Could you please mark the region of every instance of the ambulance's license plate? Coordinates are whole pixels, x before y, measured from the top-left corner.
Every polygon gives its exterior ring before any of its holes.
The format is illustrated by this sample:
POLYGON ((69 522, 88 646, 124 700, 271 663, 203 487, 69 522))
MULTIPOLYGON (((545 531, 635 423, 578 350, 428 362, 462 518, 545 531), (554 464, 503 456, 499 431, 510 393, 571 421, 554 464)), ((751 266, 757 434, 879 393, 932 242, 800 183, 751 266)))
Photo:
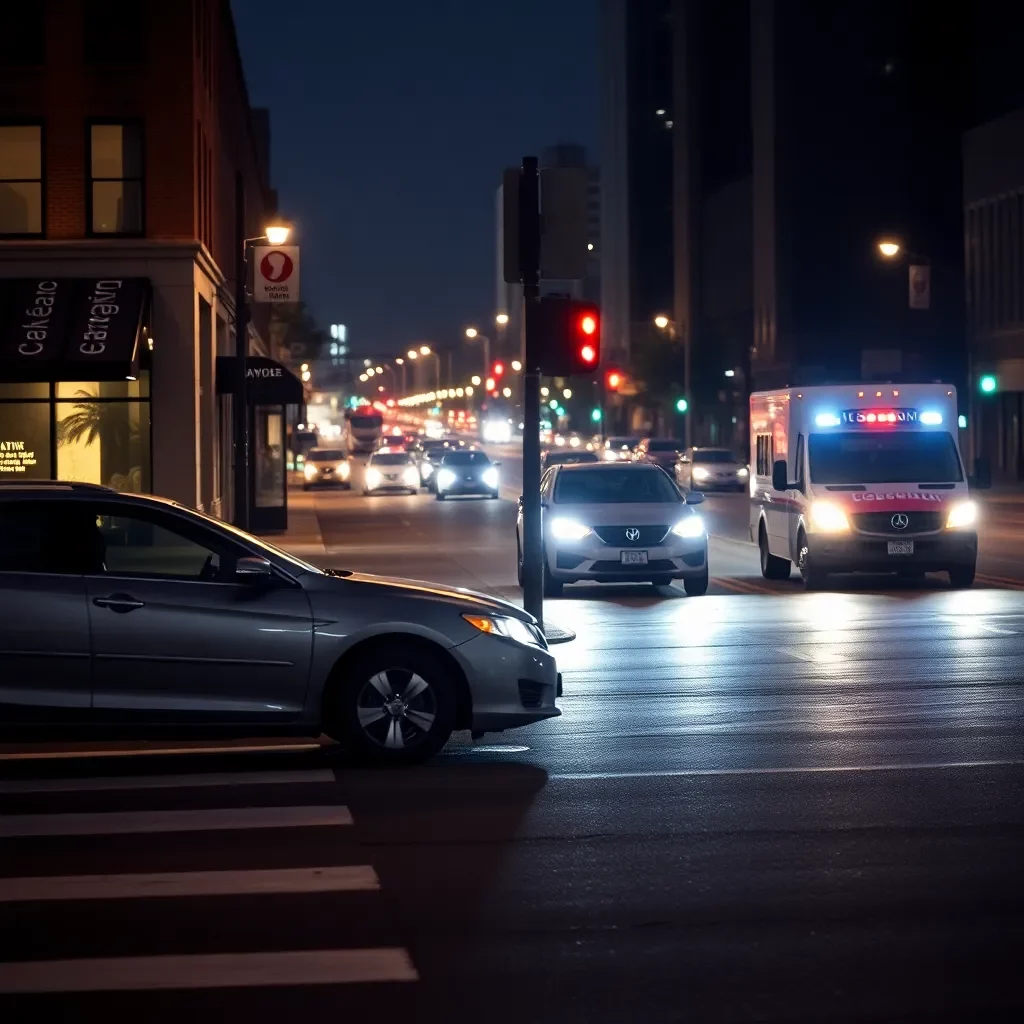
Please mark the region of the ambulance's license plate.
POLYGON ((914 541, 889 541, 887 544, 888 554, 899 556, 912 555, 914 552, 914 541))
POLYGON ((624 551, 620 553, 621 560, 621 564, 626 565, 644 565, 648 563, 648 555, 647 551, 624 551))

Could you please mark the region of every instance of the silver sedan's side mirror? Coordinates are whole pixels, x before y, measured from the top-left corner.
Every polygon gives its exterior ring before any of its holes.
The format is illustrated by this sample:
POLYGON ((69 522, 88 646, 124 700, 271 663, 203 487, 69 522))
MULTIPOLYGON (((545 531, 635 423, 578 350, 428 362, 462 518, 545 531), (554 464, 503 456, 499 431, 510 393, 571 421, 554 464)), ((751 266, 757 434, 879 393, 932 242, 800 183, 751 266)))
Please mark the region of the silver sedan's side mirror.
POLYGON ((685 497, 685 503, 688 505, 695 505, 703 503, 705 501, 705 497, 704 493, 695 491, 688 491, 685 497))

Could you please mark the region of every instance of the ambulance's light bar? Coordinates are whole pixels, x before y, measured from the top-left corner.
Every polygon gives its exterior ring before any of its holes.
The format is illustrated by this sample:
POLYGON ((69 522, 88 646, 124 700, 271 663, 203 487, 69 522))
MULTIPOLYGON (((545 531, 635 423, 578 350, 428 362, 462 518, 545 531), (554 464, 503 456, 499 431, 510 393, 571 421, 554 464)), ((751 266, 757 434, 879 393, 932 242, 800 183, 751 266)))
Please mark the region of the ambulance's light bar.
POLYGON ((839 426, 841 422, 840 418, 833 413, 828 412, 826 413, 819 413, 815 418, 815 422, 816 426, 825 428, 839 426))
POLYGON ((943 420, 941 413, 934 411, 925 411, 920 414, 919 418, 922 425, 929 426, 937 426, 942 424, 943 420))

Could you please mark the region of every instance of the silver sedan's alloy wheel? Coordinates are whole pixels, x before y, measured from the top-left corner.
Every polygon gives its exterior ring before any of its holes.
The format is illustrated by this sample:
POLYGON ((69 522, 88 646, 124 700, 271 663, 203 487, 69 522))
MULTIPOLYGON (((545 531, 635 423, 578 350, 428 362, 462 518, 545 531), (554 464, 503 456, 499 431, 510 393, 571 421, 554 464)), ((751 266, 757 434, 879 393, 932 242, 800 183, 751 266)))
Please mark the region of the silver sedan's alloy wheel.
POLYGON ((376 673, 365 682, 357 695, 356 709, 359 726, 366 739, 374 746, 391 751, 410 750, 420 745, 430 734, 434 728, 438 713, 438 700, 433 688, 424 678, 412 670, 394 667, 376 673))

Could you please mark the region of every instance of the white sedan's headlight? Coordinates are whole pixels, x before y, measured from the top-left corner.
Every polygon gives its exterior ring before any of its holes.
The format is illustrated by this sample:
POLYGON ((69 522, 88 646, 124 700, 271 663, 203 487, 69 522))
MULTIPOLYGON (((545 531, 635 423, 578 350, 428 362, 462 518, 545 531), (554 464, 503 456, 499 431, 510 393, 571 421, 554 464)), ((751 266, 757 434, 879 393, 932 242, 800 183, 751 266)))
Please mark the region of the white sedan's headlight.
POLYGON ((456 475, 451 469, 443 468, 439 470, 437 477, 437 489, 442 490, 447 489, 453 485, 456 479, 456 475))
POLYGON ((578 521, 566 518, 554 518, 550 524, 550 530, 553 537, 562 540, 580 540, 591 533, 591 529, 578 521))
POLYGON ((318 467, 312 463, 308 462, 304 465, 303 472, 304 477, 307 481, 315 478, 318 473, 318 467))
POLYGON ((951 506, 946 523, 946 529, 962 529, 972 527, 977 523, 978 511, 976 503, 972 501, 964 501, 951 506))
POLYGON ((420 483, 419 470, 414 466, 408 466, 403 473, 403 482, 407 485, 411 487, 415 486, 418 487, 420 483))
POLYGON ((373 490, 377 488, 382 481, 382 477, 379 471, 371 467, 366 470, 365 477, 365 485, 367 490, 373 490))
POLYGON ((700 480, 700 481, 708 479, 711 474, 707 469, 700 467, 694 467, 692 470, 692 477, 696 480, 700 480))
POLYGON ((679 521, 673 528, 671 532, 680 538, 691 539, 695 539, 704 535, 705 529, 703 519, 698 515, 691 515, 679 521))
POLYGON ((490 489, 495 490, 498 488, 499 482, 498 469, 492 466, 487 468, 482 475, 482 482, 490 489))
POLYGON ((845 532, 849 530, 849 522, 845 513, 839 506, 827 501, 814 501, 810 508, 810 521, 813 528, 819 532, 834 533, 845 532))
POLYGON ((745 467, 740 467, 736 472, 737 477, 745 479, 749 476, 749 470, 745 467))
POLYGON ((497 615, 487 616, 464 614, 463 618, 481 632, 503 636, 521 644, 538 647, 546 647, 546 643, 542 641, 541 633, 532 625, 514 617, 497 615))

